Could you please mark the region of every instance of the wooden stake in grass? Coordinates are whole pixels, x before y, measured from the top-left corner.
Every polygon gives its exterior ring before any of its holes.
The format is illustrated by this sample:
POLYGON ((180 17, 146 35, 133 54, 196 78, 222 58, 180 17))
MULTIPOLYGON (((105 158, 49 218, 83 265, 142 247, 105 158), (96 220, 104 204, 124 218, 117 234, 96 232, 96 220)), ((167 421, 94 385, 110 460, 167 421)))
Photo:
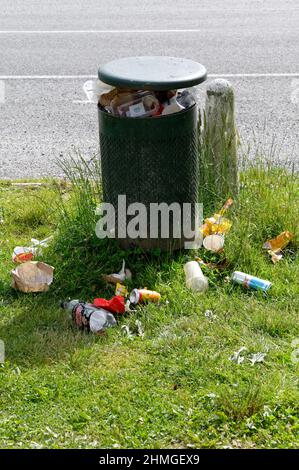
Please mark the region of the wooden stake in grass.
POLYGON ((206 192, 203 196, 203 203, 206 198, 210 201, 213 200, 218 203, 219 200, 225 200, 228 196, 232 196, 236 195, 238 189, 237 166, 237 133, 235 121, 235 106, 234 91, 232 86, 227 80, 221 79, 217 79, 210 82, 206 91, 206 102, 204 120, 204 124, 202 135, 200 162, 200 169, 201 193, 206 192))

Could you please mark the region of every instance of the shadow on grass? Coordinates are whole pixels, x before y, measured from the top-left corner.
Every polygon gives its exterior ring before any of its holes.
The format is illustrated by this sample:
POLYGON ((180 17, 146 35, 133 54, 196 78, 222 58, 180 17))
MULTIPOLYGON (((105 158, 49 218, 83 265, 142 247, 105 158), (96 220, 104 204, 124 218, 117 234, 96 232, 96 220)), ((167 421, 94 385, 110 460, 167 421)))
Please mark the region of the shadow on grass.
POLYGON ((25 367, 38 365, 55 363, 70 354, 78 348, 84 347, 94 340, 91 336, 76 332, 68 322, 63 311, 59 307, 59 303, 58 298, 53 297, 50 293, 37 295, 33 294, 21 294, 17 293, 14 301, 11 301, 9 306, 5 307, 1 314, 7 319, 1 322, 0 331, 0 338, 4 341, 5 345, 6 360, 10 363, 25 367))

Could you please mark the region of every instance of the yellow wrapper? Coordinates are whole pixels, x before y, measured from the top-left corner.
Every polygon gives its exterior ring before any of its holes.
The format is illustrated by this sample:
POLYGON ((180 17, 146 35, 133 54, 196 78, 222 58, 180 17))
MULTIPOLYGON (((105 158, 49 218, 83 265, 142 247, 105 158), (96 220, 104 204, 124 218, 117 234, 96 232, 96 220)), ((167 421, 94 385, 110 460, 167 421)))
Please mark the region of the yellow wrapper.
POLYGON ((216 234, 224 234, 228 232, 232 226, 232 222, 228 219, 223 217, 224 214, 227 210, 233 203, 233 199, 229 198, 225 203, 219 212, 220 213, 215 213, 212 217, 205 219, 205 222, 201 228, 203 235, 206 236, 216 234))
POLYGON ((288 231, 284 231, 275 238, 268 241, 264 243, 263 248, 269 250, 270 250, 275 253, 279 252, 280 251, 287 246, 287 245, 291 240, 294 236, 294 234, 288 231))
POLYGON ((115 295, 118 296, 126 297, 128 294, 128 290, 127 292, 126 286, 123 285, 119 283, 117 283, 116 286, 115 295))
POLYGON ((210 218, 205 219, 205 222, 201 229, 202 233, 206 236, 216 234, 223 234, 227 233, 230 229, 232 225, 232 222, 228 219, 223 217, 219 214, 214 214, 214 216, 210 218))

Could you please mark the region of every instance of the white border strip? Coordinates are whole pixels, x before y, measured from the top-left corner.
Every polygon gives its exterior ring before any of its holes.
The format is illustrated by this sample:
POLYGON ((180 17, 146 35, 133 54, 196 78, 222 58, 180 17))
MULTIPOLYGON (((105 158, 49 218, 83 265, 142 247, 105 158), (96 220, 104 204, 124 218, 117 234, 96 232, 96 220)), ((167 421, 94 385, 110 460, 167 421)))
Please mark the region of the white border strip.
POLYGON ((295 73, 241 73, 229 74, 231 73, 225 74, 208 74, 208 77, 216 78, 217 77, 241 77, 239 78, 246 77, 252 78, 267 77, 295 77, 299 76, 299 71, 298 73, 294 72, 295 73))
POLYGON ((27 80, 25 79, 32 80, 44 80, 42 79, 51 80, 58 80, 79 79, 92 79, 97 78, 97 75, 85 74, 87 75, 83 74, 82 75, 78 74, 79 75, 0 75, 0 80, 27 80))
POLYGON ((1 29, 0 34, 130 34, 147 33, 145 34, 160 33, 193 33, 202 32, 202 29, 144 29, 142 30, 8 30, 6 31, 1 29))

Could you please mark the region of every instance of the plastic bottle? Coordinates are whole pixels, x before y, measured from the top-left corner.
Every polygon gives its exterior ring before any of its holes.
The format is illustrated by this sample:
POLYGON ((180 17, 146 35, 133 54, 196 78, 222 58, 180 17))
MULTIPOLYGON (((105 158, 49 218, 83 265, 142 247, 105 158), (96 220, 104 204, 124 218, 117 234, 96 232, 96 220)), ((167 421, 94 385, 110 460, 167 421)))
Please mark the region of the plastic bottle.
POLYGON ((196 261, 189 261, 191 262, 187 262, 184 266, 184 268, 186 279, 186 287, 194 291, 199 292, 203 292, 208 289, 208 280, 203 274, 201 269, 199 265, 196 261))
POLYGON ((95 307, 91 304, 81 302, 78 300, 72 300, 68 302, 62 302, 60 306, 70 313, 73 321, 78 328, 83 329, 89 330, 96 334, 103 332, 106 328, 114 326, 116 323, 114 316, 109 312, 104 309, 95 307))

